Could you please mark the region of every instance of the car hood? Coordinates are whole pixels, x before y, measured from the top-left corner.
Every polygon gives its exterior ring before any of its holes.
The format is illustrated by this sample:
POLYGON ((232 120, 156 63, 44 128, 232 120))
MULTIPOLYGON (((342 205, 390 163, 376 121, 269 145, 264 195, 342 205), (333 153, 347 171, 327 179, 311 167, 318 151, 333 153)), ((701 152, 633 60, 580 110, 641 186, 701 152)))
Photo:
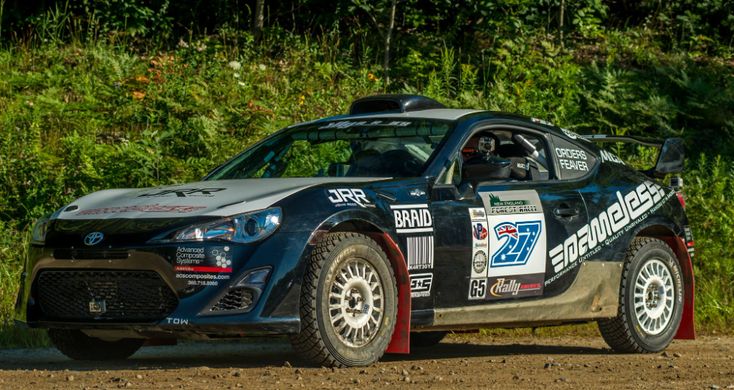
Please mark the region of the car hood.
POLYGON ((228 216, 269 207, 280 200, 301 190, 321 184, 356 183, 382 180, 378 178, 291 178, 285 179, 273 178, 271 179, 252 179, 205 181, 176 185, 137 189, 116 189, 99 191, 78 199, 65 207, 53 217, 60 219, 78 219, 159 218, 170 218, 200 216, 228 216))

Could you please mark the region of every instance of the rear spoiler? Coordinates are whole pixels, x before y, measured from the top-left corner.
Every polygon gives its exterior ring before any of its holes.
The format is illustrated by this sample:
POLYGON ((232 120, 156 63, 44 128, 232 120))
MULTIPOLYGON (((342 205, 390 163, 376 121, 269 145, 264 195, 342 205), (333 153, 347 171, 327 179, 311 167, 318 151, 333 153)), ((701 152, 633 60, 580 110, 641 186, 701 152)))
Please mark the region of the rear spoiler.
POLYGON ((662 141, 654 139, 631 136, 599 135, 584 135, 583 138, 592 142, 605 143, 612 142, 633 143, 645 146, 655 147, 660 149, 656 165, 652 168, 642 172, 651 177, 661 178, 668 174, 680 173, 684 171, 685 148, 683 139, 679 138, 668 138, 662 141))

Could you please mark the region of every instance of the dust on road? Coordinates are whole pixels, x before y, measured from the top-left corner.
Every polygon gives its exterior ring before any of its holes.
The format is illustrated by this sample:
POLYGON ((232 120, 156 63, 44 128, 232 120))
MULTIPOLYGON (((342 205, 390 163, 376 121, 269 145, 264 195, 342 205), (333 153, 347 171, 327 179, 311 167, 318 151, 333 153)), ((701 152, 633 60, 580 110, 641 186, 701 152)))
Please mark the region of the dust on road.
POLYGON ((663 354, 625 355, 612 353, 599 337, 561 336, 557 337, 452 335, 437 346, 418 350, 409 355, 387 355, 376 365, 364 368, 335 369, 309 366, 298 359, 284 339, 258 340, 235 342, 184 343, 176 346, 146 347, 125 362, 79 362, 68 360, 53 349, 15 350, 0 350, 0 388, 152 388, 283 388, 372 388, 394 386, 422 389, 443 388, 563 388, 576 387, 724 389, 734 389, 734 336, 706 336, 694 341, 675 341, 663 354))

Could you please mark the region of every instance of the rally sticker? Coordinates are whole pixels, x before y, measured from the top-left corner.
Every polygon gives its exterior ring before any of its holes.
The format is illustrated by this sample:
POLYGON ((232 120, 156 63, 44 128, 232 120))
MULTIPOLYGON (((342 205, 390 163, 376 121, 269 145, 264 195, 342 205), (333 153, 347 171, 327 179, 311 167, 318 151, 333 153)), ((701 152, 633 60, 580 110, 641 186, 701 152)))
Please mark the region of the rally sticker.
POLYGON ((527 190, 499 192, 484 192, 480 194, 487 211, 487 221, 490 232, 488 236, 489 254, 490 263, 486 277, 499 277, 545 273, 546 245, 545 218, 537 191, 527 190))
POLYGON ((229 280, 233 270, 232 265, 232 255, 229 246, 207 247, 189 247, 184 246, 176 248, 174 264, 174 269, 176 273, 176 278, 186 280, 188 286, 218 286, 220 281, 229 280))
POLYGON ((390 207, 392 211, 397 234, 416 233, 433 233, 433 222, 431 213, 427 204, 407 204, 405 205, 391 205, 390 207))
POLYGON ((471 272, 469 300, 482 299, 486 291, 486 281, 489 262, 489 235, 487 215, 484 208, 469 208, 470 224, 472 239, 472 249, 471 272))
POLYGON ((652 182, 646 181, 627 193, 616 192, 617 201, 613 203, 570 236, 562 243, 549 250, 548 254, 555 274, 545 281, 545 285, 555 282, 559 278, 576 267, 583 262, 600 251, 603 246, 609 245, 653 214, 674 195, 673 191, 667 192, 660 186, 652 182))
POLYGON ((429 297, 431 293, 431 289, 433 280, 433 273, 422 273, 420 274, 414 274, 410 275, 411 287, 411 298, 425 297, 429 297))
POLYGON ((468 300, 515 298, 542 294, 546 262, 546 242, 545 219, 541 203, 537 191, 527 190, 499 192, 485 192, 479 193, 484 205, 484 209, 470 209, 470 215, 472 231, 472 245, 471 274, 469 285, 468 300))

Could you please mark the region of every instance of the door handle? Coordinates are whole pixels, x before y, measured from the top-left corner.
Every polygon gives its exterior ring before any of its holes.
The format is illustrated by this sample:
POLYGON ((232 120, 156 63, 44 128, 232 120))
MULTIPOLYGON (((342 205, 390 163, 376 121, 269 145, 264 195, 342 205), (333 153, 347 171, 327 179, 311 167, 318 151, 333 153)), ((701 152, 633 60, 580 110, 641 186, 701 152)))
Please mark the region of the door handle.
POLYGON ((563 218, 569 218, 574 217, 579 215, 580 211, 578 207, 571 207, 564 205, 555 208, 553 212, 556 217, 563 218))

